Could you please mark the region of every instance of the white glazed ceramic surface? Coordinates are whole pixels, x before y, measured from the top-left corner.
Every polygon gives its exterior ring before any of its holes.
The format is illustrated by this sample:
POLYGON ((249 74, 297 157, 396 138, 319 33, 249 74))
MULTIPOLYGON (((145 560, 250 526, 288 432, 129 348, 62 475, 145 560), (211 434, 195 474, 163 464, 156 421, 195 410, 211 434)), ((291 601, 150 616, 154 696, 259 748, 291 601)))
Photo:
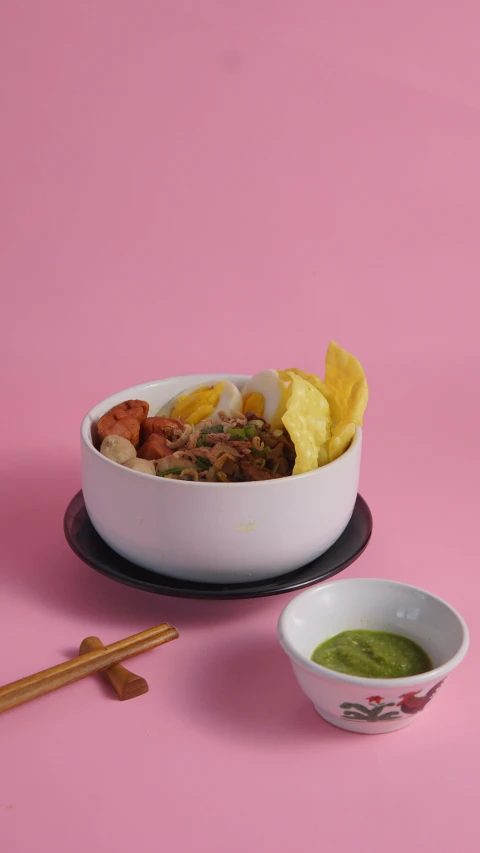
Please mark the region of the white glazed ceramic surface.
POLYGON ((351 518, 358 490, 362 437, 361 429, 357 429, 350 448, 338 459, 315 472, 269 481, 229 484, 180 481, 157 478, 124 468, 101 455, 92 444, 92 425, 113 406, 127 399, 142 399, 150 403, 150 414, 156 414, 160 407, 185 388, 229 379, 241 388, 248 377, 214 374, 173 378, 136 386, 117 393, 95 406, 84 419, 81 427, 82 463, 82 486, 86 507, 93 526, 108 545, 124 557, 145 568, 190 581, 222 583, 245 582, 269 578, 295 570, 326 551, 341 535, 351 518))
POLYGON ((444 601, 418 588, 393 581, 373 579, 347 579, 325 583, 298 595, 284 608, 278 623, 279 641, 291 660, 295 675, 303 691, 326 721, 346 730, 371 734, 391 732, 404 727, 417 719, 436 694, 447 676, 462 660, 468 648, 469 638, 467 626, 459 614, 444 601), (435 668, 429 672, 408 678, 394 679, 361 678, 338 673, 313 663, 310 658, 315 648, 325 640, 343 631, 353 629, 378 630, 401 634, 417 642, 430 656, 435 668))

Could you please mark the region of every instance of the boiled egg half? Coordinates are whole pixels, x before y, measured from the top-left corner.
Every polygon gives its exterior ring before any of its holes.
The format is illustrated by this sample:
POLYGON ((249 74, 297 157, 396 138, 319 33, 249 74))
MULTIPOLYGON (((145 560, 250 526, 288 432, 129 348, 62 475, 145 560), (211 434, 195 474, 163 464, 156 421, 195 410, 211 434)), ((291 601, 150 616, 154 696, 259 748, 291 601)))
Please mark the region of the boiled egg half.
POLYGON ((278 371, 271 369, 259 372, 246 382, 242 390, 243 405, 242 409, 243 413, 252 412, 268 421, 273 429, 282 429, 282 420, 291 391, 291 380, 286 381, 281 378, 278 371))
POLYGON ((181 419, 187 424, 196 425, 207 419, 214 417, 218 412, 223 411, 230 416, 235 412, 242 412, 242 397, 238 388, 231 381, 223 381, 213 386, 204 386, 188 389, 169 402, 159 413, 177 419, 181 419))

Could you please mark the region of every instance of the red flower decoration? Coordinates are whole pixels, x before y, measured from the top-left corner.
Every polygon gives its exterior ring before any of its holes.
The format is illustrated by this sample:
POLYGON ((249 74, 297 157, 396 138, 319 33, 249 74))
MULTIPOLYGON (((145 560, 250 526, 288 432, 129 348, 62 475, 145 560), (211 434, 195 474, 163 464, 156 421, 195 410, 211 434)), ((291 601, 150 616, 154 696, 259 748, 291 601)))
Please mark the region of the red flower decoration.
POLYGON ((383 697, 379 696, 372 696, 367 698, 367 701, 372 704, 376 704, 378 705, 382 703, 383 701, 383 697))

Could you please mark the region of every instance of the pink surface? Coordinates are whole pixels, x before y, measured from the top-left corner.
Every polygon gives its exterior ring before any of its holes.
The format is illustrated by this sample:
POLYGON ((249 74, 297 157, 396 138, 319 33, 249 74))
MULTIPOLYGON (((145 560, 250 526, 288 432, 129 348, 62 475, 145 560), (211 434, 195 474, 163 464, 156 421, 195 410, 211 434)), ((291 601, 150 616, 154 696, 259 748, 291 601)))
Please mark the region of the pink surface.
POLYGON ((121 704, 94 678, 3 715, 0 722, 0 847, 6 853, 209 851, 371 850, 477 850, 478 690, 478 387, 480 75, 477 2, 324 2, 96 0, 2 0, 0 15, 1 156, 0 233, 2 399, 1 487, 0 682, 7 682, 73 655, 82 637, 94 633, 107 643, 167 619, 178 627, 182 638, 134 663, 150 684, 149 695, 121 704), (187 602, 148 595, 111 583, 76 560, 62 538, 62 512, 79 485, 78 425, 83 414, 98 399, 137 382, 183 372, 219 370, 242 372, 294 364, 320 372, 330 336, 363 360, 371 386, 361 488, 375 515, 372 546, 344 576, 380 576, 412 582, 445 597, 462 612, 473 634, 470 654, 436 701, 412 727, 386 738, 347 734, 323 723, 299 691, 275 636, 276 619, 289 596, 236 603, 187 602))

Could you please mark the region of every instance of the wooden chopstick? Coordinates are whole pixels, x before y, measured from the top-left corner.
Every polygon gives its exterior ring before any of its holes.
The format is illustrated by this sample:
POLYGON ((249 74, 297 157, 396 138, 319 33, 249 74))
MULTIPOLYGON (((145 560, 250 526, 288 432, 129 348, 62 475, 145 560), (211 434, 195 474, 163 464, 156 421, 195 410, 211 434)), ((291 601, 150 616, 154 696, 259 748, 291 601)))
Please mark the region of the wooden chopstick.
MULTIPOLYGON (((148 690, 148 683, 144 678, 135 674, 130 671, 120 663, 117 663, 108 668, 101 671, 101 674, 104 678, 113 688, 121 700, 127 700, 145 694, 148 690)), ((91 636, 84 639, 81 644, 79 650, 79 654, 82 655, 94 650, 106 649, 99 638, 91 636)))
POLYGON ((7 710, 90 675, 103 670, 122 660, 141 653, 175 639, 178 637, 178 631, 166 623, 147 630, 107 646, 103 649, 92 651, 35 674, 6 685, 0 688, 0 712, 7 710))

